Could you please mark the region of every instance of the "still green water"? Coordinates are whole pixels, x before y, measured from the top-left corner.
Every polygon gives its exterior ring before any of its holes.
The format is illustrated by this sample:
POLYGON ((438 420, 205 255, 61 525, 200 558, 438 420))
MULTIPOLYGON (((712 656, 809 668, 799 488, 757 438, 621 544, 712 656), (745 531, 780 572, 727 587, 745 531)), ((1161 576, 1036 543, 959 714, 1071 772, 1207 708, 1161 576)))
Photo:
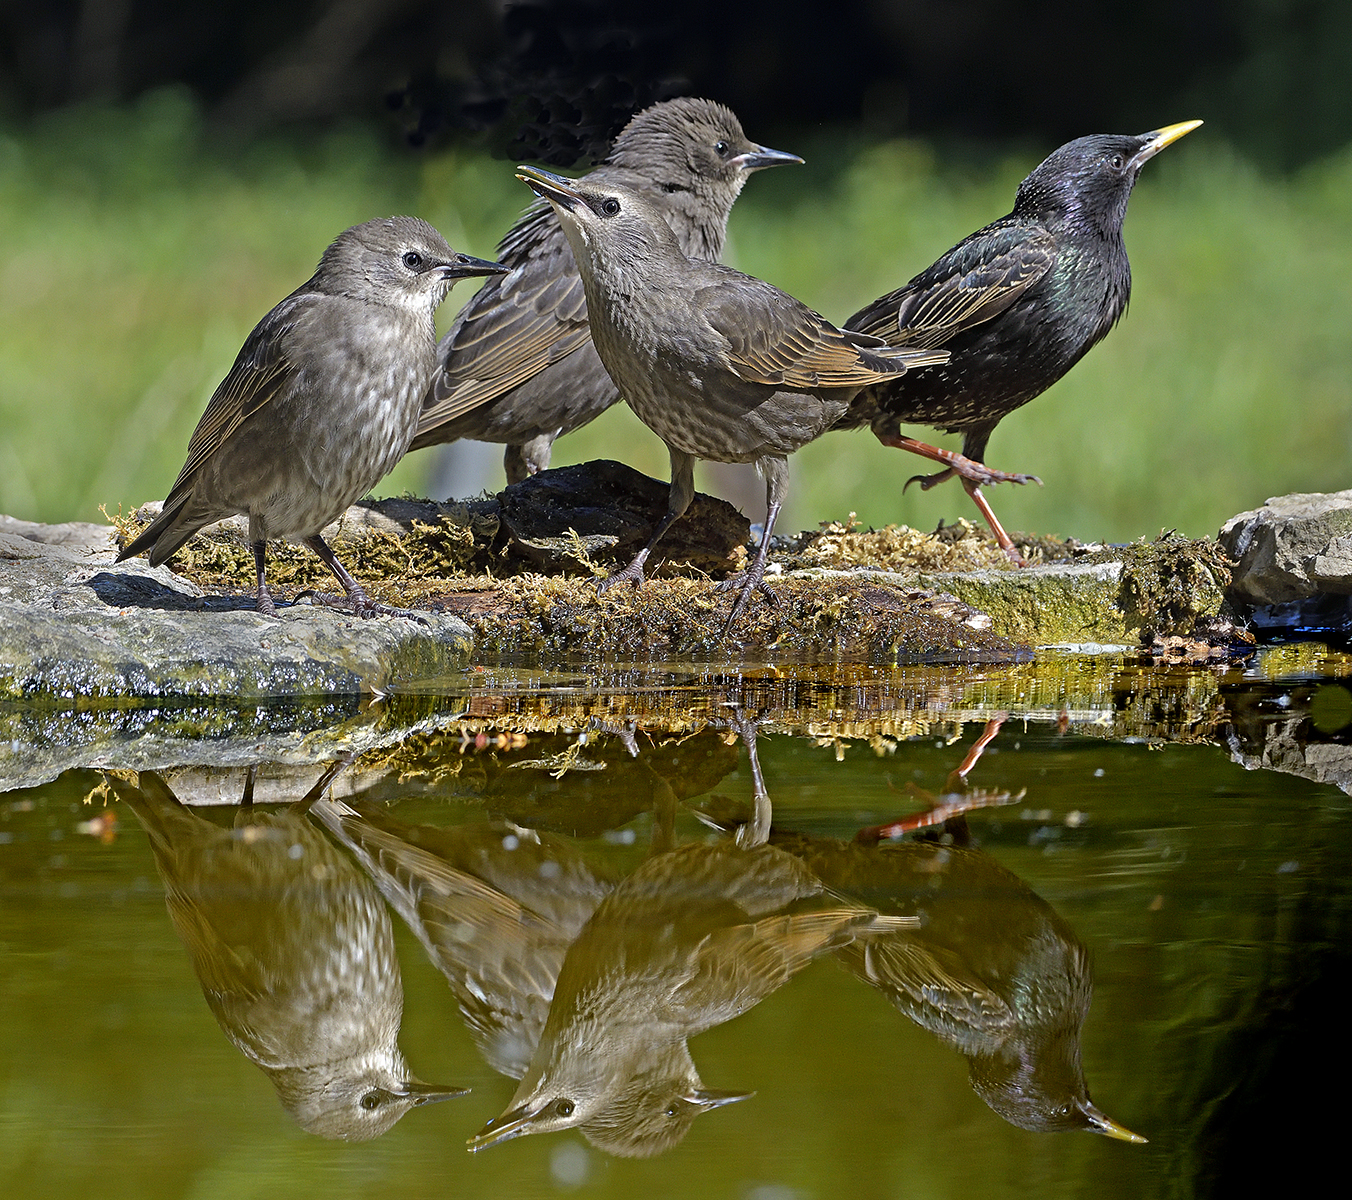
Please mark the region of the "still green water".
MULTIPOLYGON (((0 794, 1 1186, 9 1196, 171 1197, 433 1195, 811 1197, 1193 1196, 1226 1192, 1297 1130, 1310 1139, 1301 1160, 1334 1152, 1316 1136, 1337 1117, 1310 1089, 1347 1057, 1334 1029, 1347 976, 1352 854, 1352 706, 1339 661, 1270 650, 1247 667, 1152 670, 1119 664, 1098 716, 1052 700, 992 726, 963 670, 908 677, 908 697, 963 698, 962 719, 927 724, 870 709, 871 719, 792 721, 746 706, 774 817, 767 845, 753 844, 755 781, 735 709, 701 708, 697 717, 574 721, 564 695, 584 692, 585 671, 549 696, 508 673, 462 690, 465 735, 444 731, 344 769, 305 818, 263 800, 300 798, 321 773, 260 769, 253 814, 176 804, 237 795, 245 773, 118 774, 72 769, 47 786, 0 794), (511 1108, 522 1072, 526 1091, 569 1097, 589 1123, 466 1152, 466 1140, 511 1108), (1076 1052, 1093 1106, 1149 1144, 1017 1127, 994 1110, 1017 1107, 1024 1124, 1054 1125, 1077 1091, 1076 1052), (894 842, 852 841, 858 831, 965 793, 985 806, 894 842), (398 1100, 409 1074, 472 1092, 416 1108, 398 1100), (373 1141, 326 1140, 312 1132, 371 1131, 395 1121, 373 1141), (1023 1075, 990 1083, 1014 1062, 1023 1075)), ((798 672, 793 687, 841 696, 879 683, 846 668, 798 672)), ((993 700, 1028 691, 1028 674, 981 672, 993 700)), ((610 689, 611 708, 642 696, 610 689)))

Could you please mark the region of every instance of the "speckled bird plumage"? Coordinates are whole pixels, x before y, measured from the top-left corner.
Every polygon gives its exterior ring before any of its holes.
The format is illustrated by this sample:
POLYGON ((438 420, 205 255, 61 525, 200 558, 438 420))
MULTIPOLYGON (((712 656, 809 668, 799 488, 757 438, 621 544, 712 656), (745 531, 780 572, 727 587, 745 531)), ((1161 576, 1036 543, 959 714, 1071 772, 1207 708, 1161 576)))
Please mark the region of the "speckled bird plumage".
POLYGON ((643 562, 666 530, 686 509, 693 495, 694 461, 756 462, 767 482, 768 510, 760 551, 741 581, 728 626, 762 582, 769 539, 788 485, 787 456, 831 427, 860 389, 918 366, 947 360, 946 350, 892 349, 876 336, 841 330, 797 300, 769 284, 722 265, 688 257, 658 211, 645 197, 614 185, 572 180, 524 166, 517 176, 555 205, 583 280, 593 341, 601 360, 636 415, 666 443, 672 461, 672 488, 668 511, 644 551, 608 581, 641 582, 643 562))
MULTIPOLYGON (((371 489, 401 459, 415 431, 419 408, 433 369, 435 344, 434 312, 458 277, 501 271, 496 265, 455 253, 435 229, 417 218, 399 217, 367 222, 345 231, 326 250, 313 277, 270 311, 250 334, 225 380, 218 386, 190 442, 187 459, 158 517, 119 556, 121 560, 148 551, 152 566, 166 561, 202 526, 240 513, 248 517, 250 542, 259 548, 268 538, 311 539, 371 489)), ((269 612, 260 560, 259 607, 269 612)))
MULTIPOLYGON (((485 285, 464 307, 437 349, 439 367, 422 412, 413 449, 465 438, 505 443, 507 480, 514 483, 548 465, 553 439, 584 425, 618 401, 619 393, 591 344, 584 290, 565 236, 551 207, 543 199, 532 205, 501 242, 497 256, 512 272, 485 285)), ((644 196, 669 225, 685 254, 712 262, 722 254, 729 212, 750 173, 765 166, 802 160, 749 142, 735 114, 723 106, 704 99, 682 98, 659 103, 636 115, 619 135, 607 161, 583 178, 596 184, 616 184, 644 196)))
MULTIPOLYGON (((404 998, 391 923, 379 893, 364 874, 295 809, 266 814, 250 807, 239 808, 233 827, 224 827, 184 807, 158 774, 142 773, 135 788, 115 779, 114 793, 132 808, 147 833, 165 889, 167 907, 213 1015, 233 1045, 268 1076, 284 1106, 305 1129, 324 1137, 363 1141, 383 1133, 415 1105, 464 1090, 428 1088, 414 1079, 397 1045, 404 998)), ((334 774, 329 770, 305 802, 311 802, 334 774)))

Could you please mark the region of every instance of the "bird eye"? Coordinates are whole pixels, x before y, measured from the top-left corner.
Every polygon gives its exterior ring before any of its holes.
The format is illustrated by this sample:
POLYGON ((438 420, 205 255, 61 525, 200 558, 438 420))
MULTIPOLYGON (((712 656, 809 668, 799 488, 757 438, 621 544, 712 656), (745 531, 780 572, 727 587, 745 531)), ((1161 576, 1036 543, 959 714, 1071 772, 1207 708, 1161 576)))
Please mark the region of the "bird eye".
POLYGON ((726 157, 730 149, 728 143, 724 140, 720 140, 714 144, 714 151, 721 157, 726 157))
POLYGON ((620 202, 612 196, 604 200, 600 207, 604 216, 612 216, 616 215, 620 212, 621 208, 620 202))
MULTIPOLYGON (((368 1111, 372 1111, 380 1105, 381 1099, 378 1091, 373 1090, 362 1095, 359 1102, 362 1108, 368 1111)), ((410 257, 406 255, 405 258, 410 257)))
POLYGON ((575 1109, 575 1105, 571 1100, 565 1099, 559 1099, 555 1105, 555 1110, 558 1116, 565 1119, 571 1116, 575 1109))
POLYGON ((669 1117, 675 1117, 678 1113, 678 1106, 674 1101, 668 1105, 664 1111, 664 1114, 669 1117))
POLYGON ((1118 171, 1122 170, 1124 166, 1124 160, 1122 155, 1119 153, 1113 155, 1109 161, 1110 165, 1114 171, 1118 171))
POLYGON ((423 265, 423 257, 415 251, 409 251, 403 254, 402 259, 404 266, 410 270, 415 271, 419 270, 423 265))

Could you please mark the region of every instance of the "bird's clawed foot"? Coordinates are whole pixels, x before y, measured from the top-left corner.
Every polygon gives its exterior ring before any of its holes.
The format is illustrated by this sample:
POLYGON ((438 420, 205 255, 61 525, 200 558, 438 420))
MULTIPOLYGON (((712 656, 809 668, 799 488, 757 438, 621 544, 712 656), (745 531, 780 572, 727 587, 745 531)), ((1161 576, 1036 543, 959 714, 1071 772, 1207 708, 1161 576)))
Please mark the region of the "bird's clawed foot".
POLYGON ((758 591, 777 607, 782 604, 781 598, 764 580, 764 564, 758 561, 749 569, 729 577, 716 585, 715 591, 722 592, 739 591, 720 636, 726 638, 737 618, 744 610, 753 592, 758 591))
POLYGON ((913 484, 919 484, 922 491, 927 491, 953 477, 956 472, 950 468, 932 475, 918 475, 910 477, 903 487, 903 494, 913 484))
POLYGON ((304 602, 348 612, 365 620, 383 616, 403 618, 430 627, 430 623, 425 615, 412 610, 383 604, 373 601, 361 589, 345 595, 322 593, 314 589, 307 589, 297 594, 292 603, 297 604, 304 602))
POLYGON ((603 594, 613 587, 623 583, 628 583, 637 588, 641 586, 646 578, 643 568, 644 556, 640 554, 625 567, 614 571, 606 577, 596 581, 597 594, 603 594))

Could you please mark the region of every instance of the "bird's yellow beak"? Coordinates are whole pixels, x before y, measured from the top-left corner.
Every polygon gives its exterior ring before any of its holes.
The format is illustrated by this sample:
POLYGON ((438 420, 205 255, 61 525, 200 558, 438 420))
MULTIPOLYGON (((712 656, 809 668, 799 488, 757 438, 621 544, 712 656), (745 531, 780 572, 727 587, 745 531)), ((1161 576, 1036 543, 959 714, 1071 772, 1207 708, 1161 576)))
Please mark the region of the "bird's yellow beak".
POLYGON ((1134 165, 1138 166, 1143 163, 1163 149, 1204 123, 1200 120, 1192 120, 1178 123, 1141 135, 1148 142, 1136 154, 1133 159, 1134 165))

